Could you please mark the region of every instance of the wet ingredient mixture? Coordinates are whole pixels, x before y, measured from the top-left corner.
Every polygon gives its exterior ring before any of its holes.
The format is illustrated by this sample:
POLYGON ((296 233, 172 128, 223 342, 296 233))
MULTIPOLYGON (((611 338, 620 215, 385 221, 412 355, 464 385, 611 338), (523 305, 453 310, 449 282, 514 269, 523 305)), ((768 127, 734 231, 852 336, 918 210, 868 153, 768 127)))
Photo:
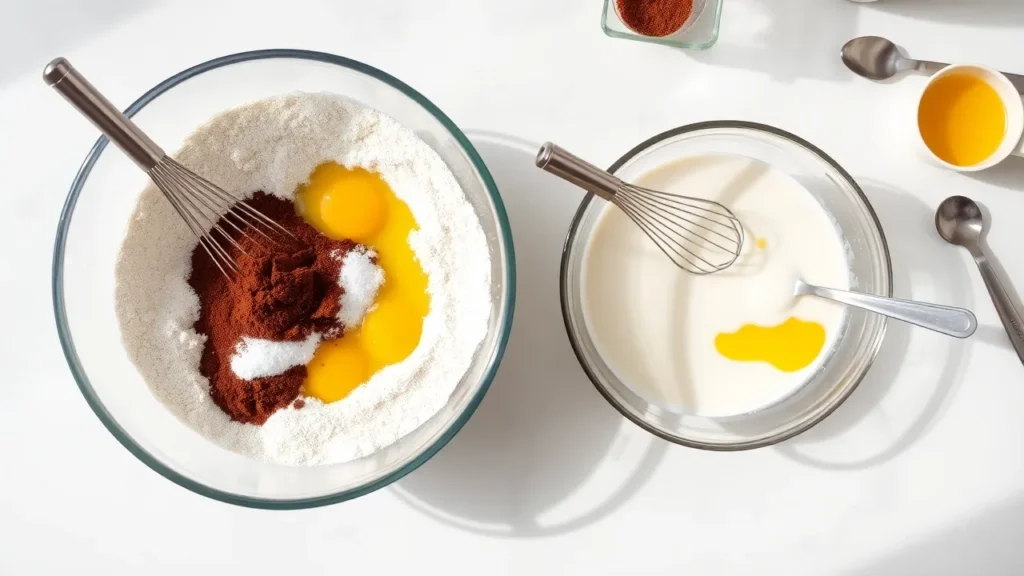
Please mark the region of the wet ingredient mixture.
POLYGON ((754 160, 737 156, 714 155, 686 158, 660 166, 637 179, 636 184, 664 191, 701 196, 728 205, 745 225, 746 241, 739 260, 726 271, 706 276, 691 275, 677 268, 619 208, 607 207, 599 217, 584 255, 582 284, 584 318, 603 358, 622 381, 644 398, 678 411, 715 418, 751 412, 777 402, 802 386, 816 369, 841 331, 845 312, 840 304, 792 296, 795 278, 826 286, 848 289, 850 281, 845 249, 834 224, 810 193, 786 173, 754 160))

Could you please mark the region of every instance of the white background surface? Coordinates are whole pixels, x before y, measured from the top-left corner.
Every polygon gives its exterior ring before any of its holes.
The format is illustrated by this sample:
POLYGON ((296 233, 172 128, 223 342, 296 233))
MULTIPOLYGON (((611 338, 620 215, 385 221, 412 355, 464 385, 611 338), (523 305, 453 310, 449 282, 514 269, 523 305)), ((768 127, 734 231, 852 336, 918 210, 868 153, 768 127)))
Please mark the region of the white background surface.
POLYGON ((599 0, 314 1, 39 0, 6 3, 0 22, 0 225, 5 329, 0 335, 0 361, 7 371, 0 403, 0 573, 213 574, 441 573, 452 574, 1024 574, 1024 417, 1024 369, 1011 351, 978 274, 964 252, 940 242, 932 227, 932 212, 943 197, 962 193, 982 201, 994 215, 989 241, 1011 279, 1024 286, 1019 216, 1024 214, 1024 162, 1015 160, 973 177, 950 173, 926 164, 914 139, 912 113, 921 77, 883 85, 856 78, 839 64, 838 49, 849 38, 863 34, 887 35, 921 58, 980 63, 1024 73, 1024 4, 1016 0, 886 0, 861 6, 841 0, 725 0, 721 39, 708 53, 692 53, 603 36, 599 0), (470 424, 438 456, 398 484, 352 502, 309 511, 266 512, 223 505, 183 490, 142 465, 108 434, 80 396, 59 349, 50 304, 50 258, 58 214, 71 180, 97 133, 42 83, 39 71, 52 56, 66 55, 121 106, 180 69, 228 53, 273 46, 334 52, 378 66, 416 87, 468 131, 494 173, 511 216, 519 262, 519 296, 513 336, 500 375, 470 424), (897 295, 972 307, 982 327, 965 343, 891 324, 884 352, 859 390, 828 421, 782 446, 738 454, 703 453, 655 441, 608 407, 577 368, 557 315, 557 253, 580 194, 539 175, 530 165, 535 145, 549 138, 602 165, 657 132, 680 124, 723 117, 761 121, 795 132, 822 147, 858 179, 879 213, 892 250, 897 295))

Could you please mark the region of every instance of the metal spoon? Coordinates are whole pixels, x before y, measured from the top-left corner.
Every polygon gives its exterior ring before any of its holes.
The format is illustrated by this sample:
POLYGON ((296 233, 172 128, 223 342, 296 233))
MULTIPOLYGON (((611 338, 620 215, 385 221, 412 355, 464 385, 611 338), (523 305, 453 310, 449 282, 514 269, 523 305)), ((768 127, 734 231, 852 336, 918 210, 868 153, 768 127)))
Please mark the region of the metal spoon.
POLYGON ((1005 330, 1019 358, 1024 362, 1024 320, 1014 306, 1007 292, 990 262, 987 250, 981 241, 985 226, 982 214, 977 204, 971 199, 961 196, 953 196, 946 199, 939 205, 935 217, 935 225, 940 236, 949 243, 966 248, 975 260, 1005 330))
MULTIPOLYGON (((863 36, 848 41, 841 50, 841 59, 850 70, 863 77, 873 80, 884 80, 906 71, 916 71, 931 75, 949 65, 945 63, 912 59, 904 55, 898 46, 888 39, 875 36, 863 36)), ((1024 94, 1024 76, 1016 74, 1003 73, 1020 92, 1024 94)))
POLYGON ((941 333, 959 338, 969 337, 975 332, 977 325, 976 317, 971 311, 961 308, 871 295, 809 285, 798 279, 794 291, 795 296, 808 295, 827 299, 851 306, 863 309, 941 333))

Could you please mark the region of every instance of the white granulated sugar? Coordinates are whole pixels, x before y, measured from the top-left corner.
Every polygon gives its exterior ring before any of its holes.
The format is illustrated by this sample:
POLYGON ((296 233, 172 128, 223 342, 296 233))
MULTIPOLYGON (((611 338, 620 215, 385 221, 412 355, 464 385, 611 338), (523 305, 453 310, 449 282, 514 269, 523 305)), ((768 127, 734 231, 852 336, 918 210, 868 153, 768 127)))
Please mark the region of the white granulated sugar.
POLYGON ((344 291, 340 299, 341 307, 338 316, 339 320, 346 329, 353 329, 360 326, 365 315, 370 311, 377 293, 385 280, 383 270, 372 261, 376 254, 371 250, 365 250, 356 249, 348 252, 343 259, 339 275, 339 283, 344 291))
POLYGON ((353 101, 331 94, 295 94, 267 99, 222 113, 198 129, 175 155, 179 161, 241 198, 260 190, 288 200, 318 164, 332 160, 351 168, 361 167, 378 172, 411 211, 420 227, 409 236, 410 245, 427 275, 431 309, 424 320, 420 344, 405 361, 384 368, 343 400, 329 404, 308 398, 304 408, 279 410, 262 426, 233 422, 209 398, 209 383, 197 369, 206 337, 192 330, 199 315, 199 299, 187 284, 196 239, 154 185, 143 190, 123 241, 116 272, 116 299, 124 347, 157 398, 185 423, 218 445, 263 461, 296 465, 328 464, 353 460, 385 448, 418 427, 441 409, 468 368, 487 330, 490 312, 490 259, 486 239, 475 213, 447 166, 427 144, 393 119, 353 101))
POLYGON ((282 374, 293 367, 307 364, 312 359, 321 340, 320 333, 313 333, 302 341, 280 341, 243 337, 230 358, 230 366, 234 374, 241 379, 249 380, 282 374))

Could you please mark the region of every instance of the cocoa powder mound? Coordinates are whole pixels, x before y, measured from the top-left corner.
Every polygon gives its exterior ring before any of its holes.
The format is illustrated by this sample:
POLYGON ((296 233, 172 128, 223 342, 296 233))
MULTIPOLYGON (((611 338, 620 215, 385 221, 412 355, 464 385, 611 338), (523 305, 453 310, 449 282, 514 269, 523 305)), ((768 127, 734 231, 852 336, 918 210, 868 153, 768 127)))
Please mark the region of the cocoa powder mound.
POLYGON ((289 405, 298 398, 306 373, 306 366, 296 366, 279 375, 249 380, 239 379, 230 368, 230 358, 243 337, 280 341, 302 341, 315 331, 328 338, 340 335, 343 328, 338 319, 342 289, 338 282, 342 259, 356 244, 350 240, 337 241, 320 234, 297 214, 293 203, 259 191, 247 203, 294 235, 296 239, 278 239, 276 246, 251 230, 244 236, 222 218, 217 224, 229 232, 242 250, 225 241, 219 242, 240 268, 232 280, 227 279, 200 244, 192 252, 192 271, 188 281, 200 299, 200 316, 193 328, 207 337, 200 363, 200 372, 209 379, 211 398, 232 420, 261 425, 276 411, 289 405))

